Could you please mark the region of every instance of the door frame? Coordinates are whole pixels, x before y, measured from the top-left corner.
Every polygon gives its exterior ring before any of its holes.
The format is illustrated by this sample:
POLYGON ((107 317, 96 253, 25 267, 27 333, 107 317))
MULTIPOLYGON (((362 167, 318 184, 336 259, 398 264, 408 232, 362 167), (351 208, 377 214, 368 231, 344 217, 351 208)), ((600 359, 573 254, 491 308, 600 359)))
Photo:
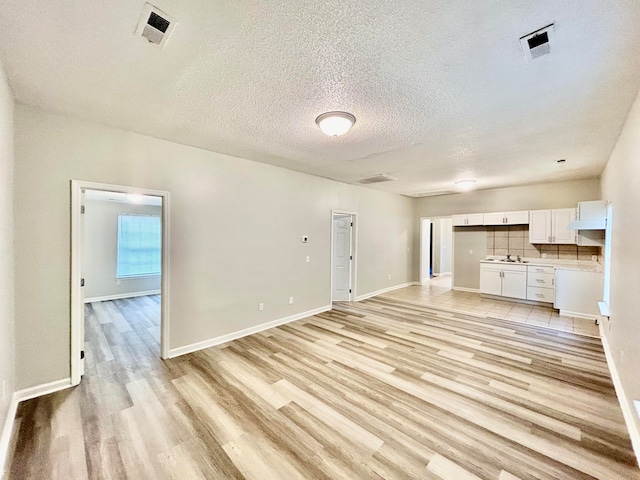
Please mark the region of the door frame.
POLYGON ((356 301, 357 273, 357 212, 342 210, 332 210, 330 220, 331 224, 330 233, 330 302, 333 302, 333 283, 334 263, 333 259, 334 247, 334 217, 337 215, 350 215, 353 223, 351 239, 351 254, 353 258, 350 268, 350 286, 351 292, 349 295, 349 302, 356 301))
MULTIPOLYGON (((439 220, 452 219, 452 216, 424 216, 419 218, 419 273, 419 279, 420 285, 424 285, 422 268, 423 262, 423 251, 422 247, 423 243, 422 239, 423 231, 422 227, 423 221, 428 220, 432 227, 435 220, 439 220)), ((454 230, 455 227, 452 224, 451 231, 451 252, 449 252, 451 259, 451 267, 452 287, 453 289, 454 265, 454 260, 453 256, 455 249, 454 243, 455 239, 454 230)), ((431 239, 430 246, 431 252, 433 249, 433 239, 431 239)), ((433 268, 430 261, 430 268, 433 268)))
POLYGON ((81 336, 84 318, 84 304, 82 300, 81 280, 82 274, 82 244, 81 219, 82 191, 87 189, 122 193, 158 196, 162 198, 162 218, 161 299, 160 356, 163 360, 169 358, 169 252, 170 226, 169 222, 170 196, 168 191, 149 189, 145 188, 84 181, 72 179, 71 184, 71 366, 71 383, 74 387, 81 382, 81 352, 84 347, 84 340, 81 336))
MULTIPOLYGON (((420 217, 420 222, 419 226, 420 230, 420 238, 419 242, 420 248, 419 262, 420 262, 419 268, 420 284, 423 285, 425 284, 425 278, 423 270, 425 253, 423 248, 424 242, 423 237, 425 233, 423 228, 424 224, 428 222, 429 228, 429 238, 430 236, 429 247, 431 252, 433 248, 433 243, 431 239, 430 234, 432 228, 433 222, 433 217, 420 217)), ((431 261, 430 259, 428 270, 432 269, 431 261)), ((426 275, 430 278, 428 271, 426 275)))

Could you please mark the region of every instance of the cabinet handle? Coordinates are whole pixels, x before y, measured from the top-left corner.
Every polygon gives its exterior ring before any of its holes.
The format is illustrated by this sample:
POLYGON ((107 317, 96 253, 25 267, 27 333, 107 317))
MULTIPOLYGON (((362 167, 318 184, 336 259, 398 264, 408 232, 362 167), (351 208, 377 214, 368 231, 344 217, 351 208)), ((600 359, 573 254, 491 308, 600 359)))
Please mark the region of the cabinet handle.
POLYGON ((548 239, 548 243, 551 243, 551 236, 549 236, 548 239))
POLYGON ((552 240, 554 244, 556 241, 556 237, 554 236, 551 238, 554 240, 552 240))
POLYGON ((541 283, 545 283, 545 281, 541 279, 536 279, 537 282, 541 283))
POLYGON ((541 294, 537 293, 536 296, 539 297, 543 297, 543 294, 541 294))

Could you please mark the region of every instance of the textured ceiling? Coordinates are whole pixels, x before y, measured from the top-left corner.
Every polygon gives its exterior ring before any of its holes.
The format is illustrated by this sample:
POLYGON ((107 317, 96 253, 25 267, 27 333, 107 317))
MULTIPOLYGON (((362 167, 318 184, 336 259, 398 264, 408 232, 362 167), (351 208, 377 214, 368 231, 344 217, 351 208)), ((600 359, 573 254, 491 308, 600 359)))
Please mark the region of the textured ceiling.
POLYGON ((454 181, 467 177, 476 178, 478 188, 592 177, 601 173, 640 85, 640 3, 636 0, 507 0, 501 1, 435 0, 264 0, 258 1, 156 0, 155 5, 177 20, 177 27, 162 50, 133 35, 144 1, 64 1, 4 0, 0 6, 0 54, 15 96, 20 102, 182 143, 348 182, 378 173, 391 174, 399 180, 371 187, 405 194, 452 189, 454 181), (556 26, 550 55, 527 63, 518 38, 551 23, 556 26), (325 137, 313 122, 318 114, 331 110, 346 110, 358 117, 354 128, 341 138, 325 137))

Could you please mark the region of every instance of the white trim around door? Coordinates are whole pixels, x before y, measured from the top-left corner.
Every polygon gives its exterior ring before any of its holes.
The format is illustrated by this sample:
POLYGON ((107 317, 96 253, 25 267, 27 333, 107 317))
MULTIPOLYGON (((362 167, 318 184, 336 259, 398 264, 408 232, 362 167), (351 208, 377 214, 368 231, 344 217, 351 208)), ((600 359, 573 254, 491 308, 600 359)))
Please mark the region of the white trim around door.
POLYGON ((81 265, 82 253, 81 211, 83 190, 99 190, 113 192, 157 196, 162 198, 162 263, 161 286, 161 310, 160 357, 164 359, 169 358, 169 242, 170 236, 169 213, 170 203, 169 192, 165 191, 76 180, 71 180, 71 385, 80 384, 82 372, 81 354, 84 341, 82 337, 83 327, 83 312, 84 306, 81 283, 82 273, 81 265))
POLYGON ((330 256, 331 271, 330 292, 330 297, 333 302, 334 292, 334 218, 337 216, 351 216, 351 224, 352 222, 350 245, 352 259, 350 267, 350 277, 349 282, 350 292, 348 297, 348 301, 356 301, 357 277, 357 237, 358 233, 357 226, 357 212, 340 210, 331 210, 331 236, 330 243, 331 247, 330 256))

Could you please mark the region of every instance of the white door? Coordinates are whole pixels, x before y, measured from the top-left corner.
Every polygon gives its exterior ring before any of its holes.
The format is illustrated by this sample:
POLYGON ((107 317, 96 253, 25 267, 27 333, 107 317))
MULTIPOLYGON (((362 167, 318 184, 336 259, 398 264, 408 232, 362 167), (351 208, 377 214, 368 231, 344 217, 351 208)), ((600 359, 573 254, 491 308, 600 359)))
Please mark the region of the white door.
POLYGON ((521 270, 503 270, 502 296, 523 299, 527 299, 527 273, 525 268, 521 270))
POLYGON ((529 243, 534 244, 546 244, 551 243, 551 210, 538 210, 536 211, 531 211, 529 218, 529 243))
POLYGON ((333 282, 332 301, 350 301, 351 279, 351 270, 352 254, 351 249, 352 215, 334 215, 333 220, 333 257, 332 261, 333 265, 333 282))
POLYGON ((552 212, 552 242, 556 244, 576 244, 576 230, 569 230, 567 227, 570 223, 574 221, 576 217, 576 211, 572 208, 567 209, 554 209, 552 212))
POLYGON ((487 267, 483 264, 480 269, 480 292, 485 294, 498 295, 502 295, 502 272, 500 269, 496 268, 487 267))

